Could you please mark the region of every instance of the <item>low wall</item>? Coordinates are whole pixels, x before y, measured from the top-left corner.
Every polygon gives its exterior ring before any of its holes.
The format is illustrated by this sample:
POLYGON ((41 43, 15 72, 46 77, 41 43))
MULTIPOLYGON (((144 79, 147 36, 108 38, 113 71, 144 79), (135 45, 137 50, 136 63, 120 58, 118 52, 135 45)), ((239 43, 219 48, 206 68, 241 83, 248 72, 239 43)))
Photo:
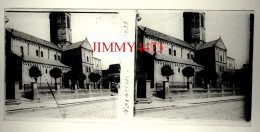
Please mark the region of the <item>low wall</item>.
MULTIPOLYGON (((110 89, 91 89, 91 91, 88 89, 78 89, 76 90, 64 89, 59 90, 61 91, 53 90, 54 96, 55 94, 56 99, 60 100, 64 99, 68 99, 83 98, 93 97, 102 96, 110 96, 111 94, 109 90, 110 89)), ((53 99, 51 92, 48 90, 39 90, 38 92, 40 100, 46 100, 53 99)))
POLYGON ((232 96, 239 95, 243 95, 243 90, 238 88, 230 89, 207 89, 199 88, 188 90, 190 89, 182 89, 170 88, 169 90, 170 94, 168 95, 172 98, 171 99, 177 100, 182 99, 189 99, 204 98, 217 97, 232 96))

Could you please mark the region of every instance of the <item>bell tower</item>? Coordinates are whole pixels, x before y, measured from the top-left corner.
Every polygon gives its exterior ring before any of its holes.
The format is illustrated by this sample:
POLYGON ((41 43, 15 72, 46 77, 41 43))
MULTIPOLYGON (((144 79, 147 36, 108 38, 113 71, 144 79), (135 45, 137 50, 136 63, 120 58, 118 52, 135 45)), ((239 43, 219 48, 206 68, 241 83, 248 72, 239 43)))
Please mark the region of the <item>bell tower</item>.
POLYGON ((59 47, 64 50, 65 49, 72 43, 71 26, 71 15, 70 13, 62 12, 52 12, 49 14, 50 24, 50 41, 55 44, 59 47))
POLYGON ((184 41, 188 42, 189 43, 194 47, 197 49, 204 43, 205 43, 205 13, 195 12, 185 12, 183 13, 184 31, 184 41))

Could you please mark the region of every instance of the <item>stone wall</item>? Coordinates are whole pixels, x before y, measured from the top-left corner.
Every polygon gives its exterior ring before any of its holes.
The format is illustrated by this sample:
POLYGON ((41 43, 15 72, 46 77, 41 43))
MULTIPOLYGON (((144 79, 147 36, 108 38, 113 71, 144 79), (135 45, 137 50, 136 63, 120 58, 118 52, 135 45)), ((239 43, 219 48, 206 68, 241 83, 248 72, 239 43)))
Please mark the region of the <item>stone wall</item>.
MULTIPOLYGON (((154 62, 154 85, 156 85, 156 83, 162 83, 163 81, 167 81, 166 77, 162 76, 161 73, 161 68, 165 65, 170 65, 174 72, 174 75, 169 77, 169 82, 175 82, 176 84, 180 83, 178 84, 185 84, 187 81, 187 79, 184 75, 183 77, 182 71, 185 67, 190 66, 195 69, 195 74, 200 71, 204 69, 201 67, 188 65, 171 62, 170 62, 155 60, 154 62)), ((190 82, 195 82, 194 79, 194 77, 191 77, 189 78, 190 82)))
MULTIPOLYGON (((70 70, 70 68, 54 66, 53 65, 41 64, 34 63, 30 62, 23 62, 22 67, 22 73, 23 77, 22 75, 23 84, 30 84, 31 82, 35 82, 35 80, 29 76, 29 69, 33 66, 37 66, 41 72, 42 74, 42 76, 37 78, 37 83, 47 84, 47 81, 50 85, 54 85, 54 78, 51 78, 49 71, 54 68, 57 67, 61 69, 62 70, 62 74, 64 74, 70 70)), ((63 77, 57 79, 57 83, 58 83, 62 84, 63 82, 62 81, 63 77)), ((39 84, 38 86, 40 86, 39 84)))

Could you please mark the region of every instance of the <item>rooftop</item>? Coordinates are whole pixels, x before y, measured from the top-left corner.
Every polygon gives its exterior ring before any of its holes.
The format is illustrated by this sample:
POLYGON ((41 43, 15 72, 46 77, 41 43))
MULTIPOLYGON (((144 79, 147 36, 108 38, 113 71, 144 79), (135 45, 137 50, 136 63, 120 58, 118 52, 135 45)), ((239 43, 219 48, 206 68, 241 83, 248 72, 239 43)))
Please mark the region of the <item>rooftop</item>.
POLYGON ((6 30, 12 34, 12 36, 27 40, 33 42, 37 43, 44 46, 58 50, 61 50, 58 46, 53 43, 42 39, 28 34, 22 32, 17 30, 13 29, 7 27, 6 30))
POLYGON ((191 59, 187 59, 174 57, 169 56, 160 54, 158 54, 160 53, 156 54, 155 58, 158 60, 162 60, 171 62, 175 62, 178 63, 191 65, 196 66, 201 66, 202 68, 202 65, 200 65, 192 60, 191 59))
POLYGON ((51 65, 65 67, 70 67, 66 65, 65 65, 59 61, 55 60, 45 59, 39 57, 25 56, 23 58, 24 62, 25 61, 38 63, 42 64, 46 64, 51 65))
POLYGON ((175 43, 176 44, 190 49, 194 49, 195 48, 188 43, 182 40, 176 38, 172 36, 165 34, 149 28, 141 26, 139 26, 139 30, 140 29, 145 32, 145 34, 160 38, 161 39, 171 42, 175 43))
POLYGON ((68 46, 65 50, 69 50, 81 47, 85 48, 89 50, 92 50, 92 48, 87 38, 86 39, 72 44, 68 46))
POLYGON ((222 40, 220 37, 219 39, 208 42, 201 45, 198 49, 198 50, 203 49, 209 48, 214 46, 224 49, 226 49, 225 45, 224 45, 222 40))

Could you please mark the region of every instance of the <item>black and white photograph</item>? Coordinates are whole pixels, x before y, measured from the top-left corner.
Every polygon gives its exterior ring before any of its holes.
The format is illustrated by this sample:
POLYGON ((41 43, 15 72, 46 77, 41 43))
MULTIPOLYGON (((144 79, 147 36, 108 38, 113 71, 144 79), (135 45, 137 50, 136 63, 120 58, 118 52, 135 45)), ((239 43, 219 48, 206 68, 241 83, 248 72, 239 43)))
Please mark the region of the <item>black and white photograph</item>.
MULTIPOLYGON (((234 122, 244 123, 246 126, 250 125, 251 116, 252 76, 252 70, 254 18, 254 11, 237 11, 199 10, 138 10, 136 18, 137 27, 136 32, 135 77, 135 118, 159 120, 179 120, 190 121, 194 120, 225 121, 230 121, 230 125, 234 122)), ((229 125, 228 123, 223 125, 229 125)))
POLYGON ((127 38, 127 22, 122 22, 122 18, 118 11, 100 10, 74 10, 44 9, 40 10, 24 9, 17 10, 13 9, 6 9, 5 14, 5 105, 5 120, 20 120, 51 119, 116 119, 118 114, 120 83, 121 59, 124 56, 108 51, 112 42, 118 42, 119 47, 123 39, 127 38))
POLYGON ((155 0, 131 1, 110 0, 112 1, 98 0, 94 1, 86 0, 25 0, 21 1, 11 0, 1 0, 0 9, 0 63, 0 118, 0 131, 20 132, 71 132, 85 131, 106 132, 156 132, 160 131, 165 132, 209 132, 257 132, 260 127, 259 75, 260 75, 258 56, 260 47, 259 4, 258 0, 220 0, 216 1, 200 0, 169 0, 159 1, 155 0))

